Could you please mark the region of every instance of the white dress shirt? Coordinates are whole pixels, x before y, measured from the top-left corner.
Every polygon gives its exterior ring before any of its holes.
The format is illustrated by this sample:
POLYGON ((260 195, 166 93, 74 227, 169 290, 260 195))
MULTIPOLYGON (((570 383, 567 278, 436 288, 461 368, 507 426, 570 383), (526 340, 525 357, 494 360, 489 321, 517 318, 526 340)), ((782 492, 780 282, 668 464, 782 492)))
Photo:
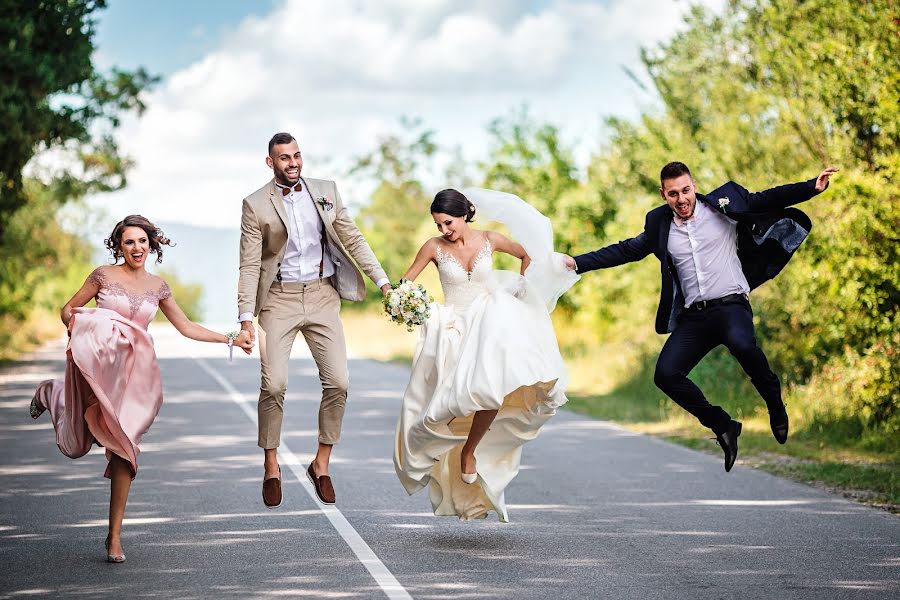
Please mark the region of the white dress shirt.
POLYGON ((702 300, 711 300, 735 293, 749 293, 750 289, 737 254, 737 239, 736 222, 725 215, 714 210, 698 199, 693 217, 685 221, 674 216, 670 228, 667 249, 673 259, 685 301, 685 307, 702 300))
MULTIPOLYGON (((322 239, 324 226, 312 198, 304 184, 299 192, 292 188, 276 185, 279 190, 290 189, 290 193, 282 197, 288 220, 288 240, 284 256, 280 266, 281 282, 305 282, 314 280, 319 278, 320 263, 323 257, 322 239)), ((326 250, 324 258, 322 277, 327 278, 335 274, 335 265, 326 250)))
MULTIPOLYGON (((282 197, 287 217, 288 241, 279 269, 282 282, 305 282, 319 279, 320 260, 322 264, 322 278, 329 278, 335 273, 335 265, 327 252, 323 256, 322 239, 324 226, 305 183, 299 192, 292 188, 276 183, 276 190, 281 195, 286 188, 291 191, 282 197)), ((239 315, 238 322, 252 321, 253 315, 248 312, 239 315)))
MULTIPOLYGON (((278 194, 285 188, 291 191, 282 197, 287 217, 288 241, 280 267, 281 282, 305 282, 318 279, 320 263, 323 259, 322 250, 322 241, 324 225, 305 184, 299 192, 292 188, 275 183, 278 194)), ((335 274, 335 265, 327 251, 324 255, 322 278, 328 278, 335 274)), ((248 312, 239 315, 238 322, 252 321, 253 315, 248 312)), ((384 285, 390 283, 389 279, 383 279, 375 284, 380 288, 384 285)))

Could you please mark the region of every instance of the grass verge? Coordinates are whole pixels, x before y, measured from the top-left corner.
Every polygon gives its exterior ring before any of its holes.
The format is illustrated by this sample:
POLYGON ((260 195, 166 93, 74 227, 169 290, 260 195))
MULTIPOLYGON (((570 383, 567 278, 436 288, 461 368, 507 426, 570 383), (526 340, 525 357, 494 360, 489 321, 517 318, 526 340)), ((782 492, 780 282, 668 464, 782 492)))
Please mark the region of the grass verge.
POLYGON ((0 365, 12 364, 16 358, 25 353, 36 349, 49 340, 63 336, 66 331, 65 327, 59 319, 58 313, 39 308, 34 308, 25 320, 18 320, 9 315, 0 315, 0 365))
MULTIPOLYGON (((815 418, 815 398, 808 398, 800 388, 786 390, 785 399, 791 421, 791 434, 787 444, 781 446, 773 438, 764 404, 727 352, 717 350, 696 368, 691 377, 714 403, 722 406, 744 424, 737 467, 746 465, 834 492, 900 514, 900 449, 895 435, 870 431, 863 435, 848 435, 848 424, 841 422, 826 423, 815 418)), ((646 358, 641 369, 630 378, 605 394, 571 393, 567 408, 582 414, 619 423, 632 430, 657 436, 690 448, 720 456, 722 452, 712 439, 712 433, 656 389, 652 382, 653 356, 646 358)))

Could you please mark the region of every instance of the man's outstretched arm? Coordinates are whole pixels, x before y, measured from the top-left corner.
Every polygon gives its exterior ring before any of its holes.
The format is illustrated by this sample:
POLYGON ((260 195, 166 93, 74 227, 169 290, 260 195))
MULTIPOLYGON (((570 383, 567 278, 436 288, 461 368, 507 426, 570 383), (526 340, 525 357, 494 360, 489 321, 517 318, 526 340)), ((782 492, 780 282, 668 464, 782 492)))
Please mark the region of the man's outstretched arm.
POLYGON ((582 273, 602 268, 608 268, 641 260, 650 254, 651 250, 647 240, 646 233, 643 232, 637 236, 575 257, 565 257, 566 265, 572 270, 582 273))
POLYGON ((758 192, 749 193, 749 209, 753 212, 767 212, 784 208, 808 200, 822 192, 828 187, 830 177, 840 169, 828 167, 819 174, 817 178, 802 182, 784 185, 758 192))

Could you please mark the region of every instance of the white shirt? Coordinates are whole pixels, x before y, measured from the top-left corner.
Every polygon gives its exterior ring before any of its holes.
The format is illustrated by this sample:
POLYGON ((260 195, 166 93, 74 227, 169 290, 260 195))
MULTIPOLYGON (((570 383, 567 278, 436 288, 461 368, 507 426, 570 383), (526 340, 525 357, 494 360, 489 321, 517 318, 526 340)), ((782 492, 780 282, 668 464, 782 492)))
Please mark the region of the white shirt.
MULTIPOLYGON (((285 188, 276 184, 278 191, 289 189, 290 193, 282 197, 288 220, 288 241, 280 267, 281 282, 305 282, 314 280, 319 278, 320 263, 323 257, 322 238, 324 226, 312 198, 304 183, 301 191, 297 192, 292 188, 285 188)), ((335 265, 326 250, 321 277, 327 278, 335 274, 335 265)))
MULTIPOLYGON (((288 240, 284 255, 279 269, 282 276, 281 282, 304 282, 319 279, 319 266, 322 259, 322 233, 324 225, 304 182, 300 193, 290 187, 290 193, 282 196, 287 217, 288 240)), ((324 257, 322 277, 327 278, 335 274, 335 265, 326 250, 324 257)), ((253 316, 250 312, 239 314, 238 322, 252 321, 253 316)), ((375 284, 380 288, 391 281, 383 279, 375 284)), ((287 187, 276 183, 276 191, 280 193, 287 187)))
POLYGON ((736 222, 725 215, 710 208, 698 199, 693 217, 685 221, 673 217, 670 227, 667 249, 673 259, 685 301, 685 307, 702 300, 711 300, 735 293, 749 293, 750 289, 737 254, 737 239, 736 222))

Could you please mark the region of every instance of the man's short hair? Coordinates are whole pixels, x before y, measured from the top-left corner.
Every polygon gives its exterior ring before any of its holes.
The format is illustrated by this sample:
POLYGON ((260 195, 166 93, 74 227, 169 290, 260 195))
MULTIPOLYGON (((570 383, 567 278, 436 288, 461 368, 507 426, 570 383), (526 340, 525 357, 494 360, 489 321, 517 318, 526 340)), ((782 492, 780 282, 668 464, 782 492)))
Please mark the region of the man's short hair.
POLYGON ((297 140, 290 134, 285 132, 279 132, 272 136, 268 144, 268 152, 270 156, 275 145, 288 144, 297 140))
POLYGON ((675 179, 685 174, 692 175, 687 165, 681 162, 670 162, 663 167, 660 173, 660 183, 668 179, 675 179))

